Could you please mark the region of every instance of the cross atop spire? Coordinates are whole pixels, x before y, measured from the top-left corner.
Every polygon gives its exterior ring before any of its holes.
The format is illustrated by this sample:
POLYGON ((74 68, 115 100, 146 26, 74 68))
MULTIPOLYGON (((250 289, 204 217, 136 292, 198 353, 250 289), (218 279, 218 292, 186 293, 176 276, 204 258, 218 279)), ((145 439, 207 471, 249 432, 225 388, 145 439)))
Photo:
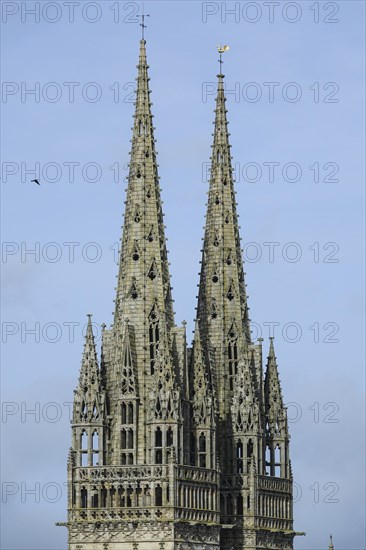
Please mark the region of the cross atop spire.
POLYGON ((222 54, 229 50, 229 46, 225 45, 224 46, 218 45, 217 47, 219 54, 219 65, 220 67, 219 76, 222 76, 222 66, 223 62, 222 58, 222 54))
POLYGON ((141 39, 144 40, 144 29, 148 27, 145 24, 145 17, 149 17, 151 15, 149 14, 145 14, 144 11, 144 2, 142 2, 142 14, 139 14, 138 17, 141 18, 141 23, 140 23, 142 35, 141 39))

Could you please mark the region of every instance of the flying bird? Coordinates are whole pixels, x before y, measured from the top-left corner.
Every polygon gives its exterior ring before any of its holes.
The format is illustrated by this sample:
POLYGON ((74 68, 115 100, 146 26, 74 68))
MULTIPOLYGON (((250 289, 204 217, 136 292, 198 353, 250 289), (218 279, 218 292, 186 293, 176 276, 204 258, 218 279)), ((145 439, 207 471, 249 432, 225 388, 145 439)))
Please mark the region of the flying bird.
POLYGON ((39 185, 41 184, 39 182, 38 179, 33 179, 35 180, 31 180, 31 182, 34 182, 39 185))

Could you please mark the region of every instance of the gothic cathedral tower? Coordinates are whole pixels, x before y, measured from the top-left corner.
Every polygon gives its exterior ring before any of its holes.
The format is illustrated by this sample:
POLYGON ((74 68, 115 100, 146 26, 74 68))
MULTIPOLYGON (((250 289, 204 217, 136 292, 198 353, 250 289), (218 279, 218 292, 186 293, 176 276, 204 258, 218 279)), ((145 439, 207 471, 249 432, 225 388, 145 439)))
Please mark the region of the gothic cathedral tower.
POLYGON ((252 344, 240 244, 222 74, 218 74, 218 83, 210 184, 202 260, 196 324, 192 349, 187 349, 185 327, 176 327, 174 318, 152 118, 145 40, 141 39, 130 166, 113 325, 108 331, 103 325, 101 357, 98 361, 91 320, 89 316, 78 386, 74 393, 72 440, 68 463, 68 522, 60 524, 68 527, 70 550, 289 550, 293 548, 292 489, 288 426, 272 339, 265 374, 262 363, 262 340, 252 344))

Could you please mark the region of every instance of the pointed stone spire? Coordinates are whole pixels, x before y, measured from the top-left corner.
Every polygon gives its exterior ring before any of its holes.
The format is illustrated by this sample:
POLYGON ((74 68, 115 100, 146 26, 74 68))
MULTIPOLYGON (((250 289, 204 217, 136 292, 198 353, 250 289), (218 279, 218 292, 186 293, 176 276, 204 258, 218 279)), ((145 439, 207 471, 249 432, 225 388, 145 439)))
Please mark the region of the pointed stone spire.
POLYGON ((134 121, 128 185, 117 289, 114 322, 115 328, 124 326, 122 318, 128 317, 134 326, 142 314, 146 317, 145 308, 149 310, 156 304, 161 318, 169 327, 173 327, 173 311, 164 227, 155 147, 154 130, 152 119, 149 84, 148 67, 146 56, 146 40, 140 40, 140 48, 134 121))
POLYGON ((230 411, 230 399, 224 397, 232 392, 236 366, 239 355, 250 343, 250 331, 240 241, 231 159, 223 80, 224 76, 219 73, 217 94, 211 163, 211 170, 201 270, 197 314, 200 321, 200 328, 203 345, 212 347, 215 351, 217 372, 216 376, 220 383, 218 390, 218 398, 222 413, 230 411), (229 339, 235 348, 235 358, 230 356, 229 339))
POLYGON ((95 342, 92 324, 92 315, 88 313, 88 319, 82 361, 79 380, 79 386, 85 390, 93 388, 95 384, 100 382, 100 378, 98 362, 95 342))
POLYGON ((332 540, 332 535, 330 535, 329 547, 327 548, 330 550, 334 550, 333 539, 332 540))
POLYGON ((92 314, 89 314, 86 332, 84 348, 78 386, 75 392, 74 400, 73 419, 73 424, 100 422, 104 414, 105 402, 104 392, 98 362, 91 318, 92 314))
POLYGON ((274 401, 278 407, 283 407, 282 391, 281 388, 274 347, 274 338, 270 336, 270 346, 268 358, 266 371, 264 389, 265 387, 265 397, 267 402, 274 401))
POLYGON ((283 403, 282 393, 274 348, 273 337, 270 340, 270 346, 265 377, 264 387, 265 433, 266 446, 270 451, 266 464, 269 468, 269 472, 271 476, 291 478, 291 472, 289 458, 289 436, 287 414, 287 410, 283 403))
POLYGON ((283 402, 282 393, 276 359, 274 348, 274 338, 270 337, 270 346, 265 377, 264 387, 265 397, 265 412, 269 430, 273 438, 279 435, 285 436, 288 432, 287 419, 287 414, 283 402))

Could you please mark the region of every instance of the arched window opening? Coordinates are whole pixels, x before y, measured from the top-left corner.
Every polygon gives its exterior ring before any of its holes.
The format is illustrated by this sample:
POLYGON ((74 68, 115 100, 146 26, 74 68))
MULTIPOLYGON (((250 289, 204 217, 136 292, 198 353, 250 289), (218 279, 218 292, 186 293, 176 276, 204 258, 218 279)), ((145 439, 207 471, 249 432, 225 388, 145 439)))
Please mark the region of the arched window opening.
POLYGON ((203 432, 200 435, 198 445, 198 449, 199 467, 206 468, 206 437, 203 432))
POLYGON ((236 457, 237 469, 237 473, 239 474, 243 473, 243 445, 241 441, 238 441, 236 448, 236 457))
POLYGON ((131 507, 132 505, 132 501, 131 497, 132 493, 132 489, 133 488, 129 487, 127 489, 127 494, 126 503, 127 507, 131 507))
POLYGON ((199 439, 199 452, 206 452, 206 438, 204 434, 202 432, 199 439))
POLYGON ((169 427, 166 434, 166 443, 167 447, 169 447, 173 446, 173 431, 171 427, 169 427))
POLYGON ((192 466, 195 466, 196 460, 195 461, 196 447, 196 441, 195 434, 193 433, 191 433, 190 438, 190 462, 192 466))
POLYGON ((121 408, 121 422, 122 424, 126 424, 127 422, 127 407, 126 403, 122 403, 121 408))
POLYGON ((98 432, 96 429, 93 433, 92 438, 92 447, 93 451, 98 451, 99 449, 99 439, 98 432))
POLYGON ((275 449, 274 457, 275 465, 275 470, 274 475, 277 477, 281 477, 281 450, 279 446, 277 445, 275 449))
POLYGON ((162 447, 162 432, 160 428, 160 427, 156 429, 155 436, 155 446, 158 447, 162 447))
POLYGON ((86 467, 88 466, 88 437, 87 433, 84 429, 83 431, 80 438, 81 452, 81 466, 86 467))
POLYGON ((94 493, 91 498, 91 507, 94 508, 98 508, 98 494, 96 493, 94 493))
POLYGON ((95 466, 99 465, 99 437, 98 432, 99 431, 95 430, 92 435, 92 465, 95 466))
POLYGON ((271 475, 271 453, 270 448, 267 444, 266 449, 265 457, 266 469, 266 475, 271 475))
POLYGON ((237 498, 237 515, 243 515, 243 498, 240 494, 237 498))
POLYGON ((127 421, 128 424, 133 424, 134 420, 134 407, 132 403, 131 402, 128 406, 128 410, 127 421))
POLYGON ((121 432, 121 449, 127 449, 127 436, 126 431, 124 428, 121 432))
POLYGON ((230 495, 228 495, 227 500, 227 514, 228 516, 232 516, 233 514, 233 503, 232 496, 230 495))
POLYGON ((162 489, 160 485, 157 485, 155 489, 155 506, 162 506, 162 489))
POLYGON ((88 495, 87 493, 87 489, 83 488, 81 490, 81 507, 83 508, 87 508, 87 499, 88 495))
POLYGON ((249 439, 248 443, 247 444, 247 470, 249 471, 251 460, 252 455, 253 457, 253 452, 254 448, 252 439, 249 439))
POLYGON ((115 504, 116 496, 116 491, 115 487, 111 487, 110 492, 110 501, 112 508, 115 504))
POLYGON ((250 509, 251 505, 250 501, 250 497, 248 494, 247 499, 247 509, 250 509))
POLYGON ((155 463, 158 464, 162 464, 163 462, 163 451, 162 432, 160 428, 161 427, 158 427, 155 432, 155 463))
POLYGON ((127 448, 129 449, 133 449, 134 443, 134 437, 133 430, 131 429, 129 429, 127 433, 127 448))

